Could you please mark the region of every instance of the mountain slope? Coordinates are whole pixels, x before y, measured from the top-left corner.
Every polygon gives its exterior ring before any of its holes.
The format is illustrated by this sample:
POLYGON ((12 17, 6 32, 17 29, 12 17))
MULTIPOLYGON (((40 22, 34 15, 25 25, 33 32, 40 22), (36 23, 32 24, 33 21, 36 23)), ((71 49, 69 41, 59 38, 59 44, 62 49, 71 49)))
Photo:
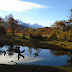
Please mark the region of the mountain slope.
MULTIPOLYGON (((33 24, 27 23, 25 23, 18 19, 15 20, 17 20, 19 25, 21 26, 22 30, 24 29, 22 28, 26 28, 24 27, 28 28, 32 27, 34 29, 35 27, 35 29, 39 28, 43 28, 43 26, 36 23, 32 25, 33 24)), ((5 18, 0 17, 6 22, 6 25, 3 26, 5 26, 9 25, 8 24, 7 22, 9 18, 10 17, 14 18, 12 14, 8 14, 10 15, 6 15, 5 18)), ((6 28, 7 28, 8 27, 6 27, 6 28)))
POLYGON ((43 28, 43 26, 38 24, 34 24, 31 26, 34 30, 35 27, 35 29, 39 28, 43 28))

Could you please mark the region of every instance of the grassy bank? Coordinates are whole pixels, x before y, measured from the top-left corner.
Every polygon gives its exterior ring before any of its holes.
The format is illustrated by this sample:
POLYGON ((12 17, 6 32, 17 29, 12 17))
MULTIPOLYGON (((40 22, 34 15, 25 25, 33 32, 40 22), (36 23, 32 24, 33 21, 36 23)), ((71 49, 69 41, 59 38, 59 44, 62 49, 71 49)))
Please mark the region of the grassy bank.
POLYGON ((0 45, 19 45, 28 46, 36 48, 41 48, 48 49, 61 50, 68 50, 66 51, 71 50, 72 50, 72 42, 62 41, 60 41, 52 39, 46 39, 40 40, 28 38, 29 39, 23 39, 21 35, 19 35, 15 34, 17 35, 12 36, 14 35, 0 35, 0 45))
POLYGON ((12 66, 8 65, 0 65, 0 72, 72 72, 72 70, 71 66, 65 67, 61 66, 63 67, 57 66, 42 66, 28 65, 10 65, 12 66))

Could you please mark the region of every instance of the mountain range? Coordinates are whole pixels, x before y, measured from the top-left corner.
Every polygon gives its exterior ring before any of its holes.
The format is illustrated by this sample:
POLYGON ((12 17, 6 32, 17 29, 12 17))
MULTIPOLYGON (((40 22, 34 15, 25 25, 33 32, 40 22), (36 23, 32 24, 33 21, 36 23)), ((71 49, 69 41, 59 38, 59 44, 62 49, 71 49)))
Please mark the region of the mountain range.
MULTIPOLYGON (((25 29, 25 27, 29 28, 31 27, 34 28, 32 29, 43 28, 43 26, 36 23, 32 25, 33 24, 27 23, 25 23, 18 19, 15 20, 17 20, 19 25, 23 28, 24 27, 25 29)), ((1 18, 6 22, 7 22, 9 18, 10 17, 14 18, 12 14, 8 14, 10 15, 6 15, 5 18, 1 18)))

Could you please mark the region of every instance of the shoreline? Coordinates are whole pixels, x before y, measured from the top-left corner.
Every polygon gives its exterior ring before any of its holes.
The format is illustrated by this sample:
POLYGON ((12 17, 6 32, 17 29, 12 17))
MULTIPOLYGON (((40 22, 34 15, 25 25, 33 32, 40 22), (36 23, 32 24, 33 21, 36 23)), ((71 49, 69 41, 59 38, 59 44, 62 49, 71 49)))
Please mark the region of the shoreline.
POLYGON ((28 46, 36 48, 40 48, 47 49, 57 50, 60 51, 58 50, 68 51, 72 51, 72 42, 62 41, 60 41, 52 39, 41 40, 33 39, 23 39, 22 37, 15 35, 16 36, 8 35, 0 35, 0 46, 7 45, 15 45, 28 46))

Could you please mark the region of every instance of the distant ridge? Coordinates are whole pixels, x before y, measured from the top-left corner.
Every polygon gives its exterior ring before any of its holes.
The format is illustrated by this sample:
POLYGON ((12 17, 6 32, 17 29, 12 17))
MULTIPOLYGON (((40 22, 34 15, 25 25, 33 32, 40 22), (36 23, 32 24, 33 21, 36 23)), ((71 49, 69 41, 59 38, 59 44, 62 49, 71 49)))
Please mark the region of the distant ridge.
POLYGON ((33 29, 42 28, 43 28, 43 26, 36 23, 31 26, 33 29))
MULTIPOLYGON (((42 28, 43 28, 43 26, 36 23, 32 25, 33 24, 27 23, 25 23, 18 19, 15 20, 17 20, 19 25, 21 25, 22 28, 22 26, 25 27, 29 28, 32 27, 33 29, 42 28)), ((6 15, 5 18, 2 19, 6 22, 7 22, 9 18, 10 17, 14 18, 12 14, 8 14, 10 15, 6 15)), ((1 18, 2 18, 2 17, 1 16, 1 18)))

